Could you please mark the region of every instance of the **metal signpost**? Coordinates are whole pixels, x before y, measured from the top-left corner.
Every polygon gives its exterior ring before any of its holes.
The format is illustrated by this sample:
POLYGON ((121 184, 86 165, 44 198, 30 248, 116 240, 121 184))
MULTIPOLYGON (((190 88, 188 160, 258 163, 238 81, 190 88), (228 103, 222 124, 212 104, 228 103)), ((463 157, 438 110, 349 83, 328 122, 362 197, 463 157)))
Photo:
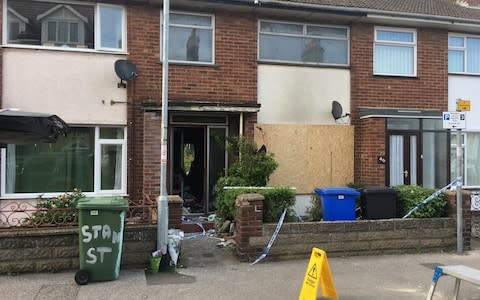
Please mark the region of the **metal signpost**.
POLYGON ((168 232, 168 198, 166 186, 167 165, 168 151, 167 143, 168 133, 168 72, 169 68, 168 61, 168 44, 169 22, 169 18, 170 4, 169 0, 163 0, 163 10, 162 53, 162 110, 161 123, 162 127, 161 138, 161 172, 160 177, 161 181, 160 186, 160 195, 157 199, 157 217, 157 251, 160 251, 161 255, 167 254, 168 232))
MULTIPOLYGON (((457 253, 462 255, 463 251, 463 233, 462 192, 462 167, 463 163, 462 142, 462 135, 461 130, 466 128, 465 112, 455 111, 457 112, 443 112, 443 129, 456 129, 457 133, 456 148, 456 174, 458 181, 457 180, 456 195, 457 217, 457 253)), ((457 101, 457 111, 460 108, 457 101)))

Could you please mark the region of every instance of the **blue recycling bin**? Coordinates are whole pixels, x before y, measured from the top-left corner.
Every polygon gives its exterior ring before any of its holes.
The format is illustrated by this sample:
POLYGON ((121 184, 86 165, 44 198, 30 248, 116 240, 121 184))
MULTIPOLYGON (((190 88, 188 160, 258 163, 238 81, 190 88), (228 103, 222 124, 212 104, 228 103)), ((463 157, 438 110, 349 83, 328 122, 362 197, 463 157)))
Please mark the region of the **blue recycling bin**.
POLYGON ((316 188, 315 192, 320 196, 324 222, 325 221, 352 220, 356 220, 356 197, 360 196, 360 192, 352 188, 346 187, 328 187, 326 188, 316 188))

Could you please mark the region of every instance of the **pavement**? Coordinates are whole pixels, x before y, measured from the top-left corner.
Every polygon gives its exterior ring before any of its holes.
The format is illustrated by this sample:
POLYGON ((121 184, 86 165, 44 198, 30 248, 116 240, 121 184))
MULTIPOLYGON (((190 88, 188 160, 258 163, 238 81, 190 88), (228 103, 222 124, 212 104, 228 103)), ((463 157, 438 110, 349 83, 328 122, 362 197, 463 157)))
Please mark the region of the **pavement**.
MULTIPOLYGON (((49 299, 176 299, 298 299, 307 265, 309 259, 278 261, 274 261, 268 258, 255 265, 240 262, 233 256, 231 248, 217 246, 218 240, 206 237, 182 241, 182 250, 181 263, 185 267, 178 268, 176 273, 166 272, 152 274, 144 269, 122 269, 118 280, 107 282, 95 282, 79 287, 74 281, 75 270, 57 273, 6 275, 0 275, 0 299, 33 299, 38 300, 49 299)), ((385 299, 406 300, 425 299, 432 280, 433 268, 437 265, 461 264, 480 269, 480 242, 475 240, 473 250, 461 255, 453 253, 439 253, 344 257, 328 258, 336 290, 341 300, 360 300, 385 299)), ((454 280, 446 275, 439 280, 434 299, 452 299, 454 280)), ((461 283, 459 299, 480 300, 480 287, 467 283, 461 283)))

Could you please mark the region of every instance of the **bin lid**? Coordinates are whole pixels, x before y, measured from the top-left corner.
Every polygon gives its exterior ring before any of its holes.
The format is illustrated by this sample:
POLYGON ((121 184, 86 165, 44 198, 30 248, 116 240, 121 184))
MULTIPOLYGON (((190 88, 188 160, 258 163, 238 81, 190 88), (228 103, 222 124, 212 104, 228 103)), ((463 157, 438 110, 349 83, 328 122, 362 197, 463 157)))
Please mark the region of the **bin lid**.
POLYGON ((315 192, 320 195, 343 195, 358 196, 361 194, 357 190, 349 187, 327 187, 325 188, 317 188, 316 187, 315 192))
POLYGON ((128 207, 128 201, 121 197, 85 197, 87 198, 80 199, 77 204, 77 209, 95 209, 116 210, 126 210, 128 207))

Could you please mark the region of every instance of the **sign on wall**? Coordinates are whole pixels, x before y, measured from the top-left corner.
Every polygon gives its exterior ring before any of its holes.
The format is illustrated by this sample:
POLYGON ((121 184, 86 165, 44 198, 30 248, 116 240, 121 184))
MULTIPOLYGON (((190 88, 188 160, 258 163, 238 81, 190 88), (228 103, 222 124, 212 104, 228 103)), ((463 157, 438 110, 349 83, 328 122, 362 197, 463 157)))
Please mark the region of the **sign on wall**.
POLYGON ((472 193, 471 196, 471 211, 480 211, 480 194, 478 193, 472 193))
POLYGON ((467 100, 458 98, 456 102, 457 109, 455 109, 459 112, 469 112, 471 109, 471 104, 470 100, 467 100))

